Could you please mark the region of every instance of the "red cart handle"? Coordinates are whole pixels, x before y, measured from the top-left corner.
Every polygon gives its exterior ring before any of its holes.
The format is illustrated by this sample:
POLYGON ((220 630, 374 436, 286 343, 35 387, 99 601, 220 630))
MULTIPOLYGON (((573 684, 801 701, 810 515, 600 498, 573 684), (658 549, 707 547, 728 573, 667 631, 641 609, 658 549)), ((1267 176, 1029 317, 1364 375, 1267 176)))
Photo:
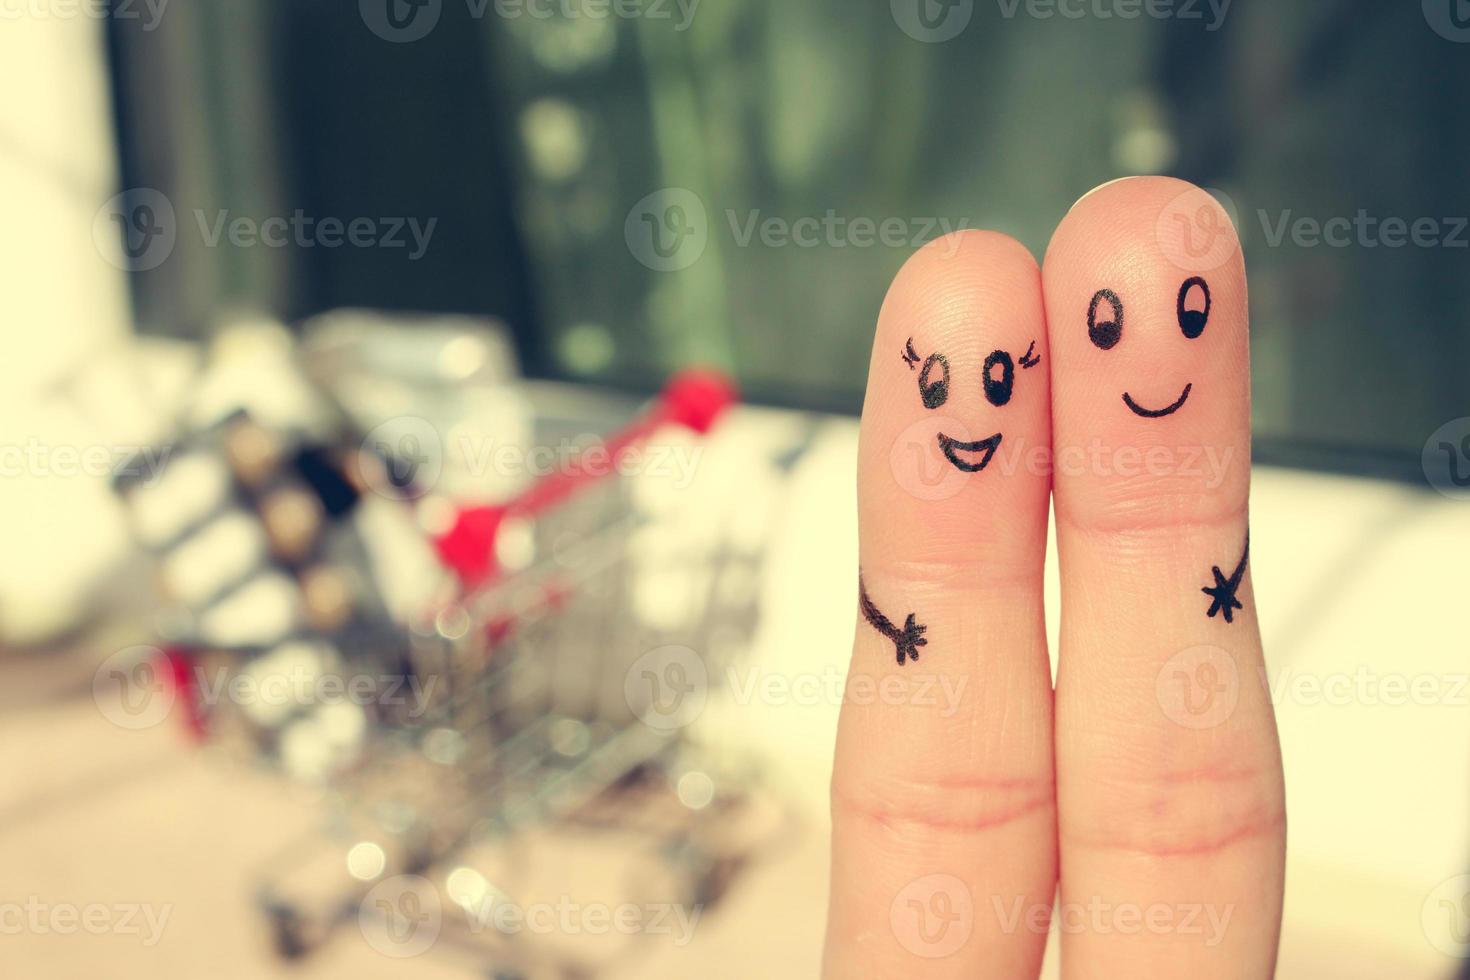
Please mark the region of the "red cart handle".
POLYGON ((500 526, 509 517, 534 518, 611 472, 615 472, 622 457, 666 424, 680 425, 700 434, 707 433, 719 416, 738 400, 738 389, 728 377, 714 370, 692 369, 673 376, 655 402, 638 418, 608 439, 600 450, 607 458, 594 471, 586 466, 572 466, 539 479, 518 496, 501 505, 460 509, 450 530, 435 541, 440 559, 457 574, 465 588, 476 586, 495 576, 495 540, 500 526))

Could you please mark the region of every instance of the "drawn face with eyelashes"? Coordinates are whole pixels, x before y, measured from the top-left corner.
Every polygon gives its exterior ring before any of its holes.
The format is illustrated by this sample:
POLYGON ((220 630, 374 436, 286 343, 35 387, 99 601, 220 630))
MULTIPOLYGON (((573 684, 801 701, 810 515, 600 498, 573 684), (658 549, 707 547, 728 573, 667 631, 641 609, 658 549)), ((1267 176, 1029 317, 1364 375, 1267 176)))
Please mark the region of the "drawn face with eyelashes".
MULTIPOLYGON (((1087 319, 1089 339, 1102 351, 1113 350, 1124 338, 1125 310, 1123 301, 1113 290, 1104 288, 1098 291, 1090 302, 1087 319)), ((1212 306, 1211 289, 1203 277, 1194 277, 1185 281, 1179 289, 1176 305, 1176 316, 1180 331, 1187 340, 1196 340, 1205 332, 1212 306)), ((1192 394, 1193 382, 1187 382, 1176 400, 1164 407, 1148 408, 1136 401, 1130 392, 1124 391, 1121 398, 1130 411, 1143 418, 1154 419, 1166 417, 1180 410, 1192 394)))
MULTIPOLYGON (((944 354, 936 352, 923 360, 916 351, 910 338, 901 356, 912 372, 916 370, 920 399, 926 409, 935 410, 945 405, 950 398, 952 375, 949 360, 944 354)), ((1016 378, 1016 363, 1010 354, 1002 350, 995 350, 985 359, 978 381, 985 398, 991 405, 1000 408, 1008 404, 1013 395, 1016 378)), ((1003 434, 999 432, 988 438, 971 442, 958 441, 942 432, 937 437, 941 452, 953 466, 966 473, 980 472, 989 464, 1002 441, 1003 434)), ((1033 341, 1019 363, 1022 369, 1031 369, 1040 363, 1033 341)))

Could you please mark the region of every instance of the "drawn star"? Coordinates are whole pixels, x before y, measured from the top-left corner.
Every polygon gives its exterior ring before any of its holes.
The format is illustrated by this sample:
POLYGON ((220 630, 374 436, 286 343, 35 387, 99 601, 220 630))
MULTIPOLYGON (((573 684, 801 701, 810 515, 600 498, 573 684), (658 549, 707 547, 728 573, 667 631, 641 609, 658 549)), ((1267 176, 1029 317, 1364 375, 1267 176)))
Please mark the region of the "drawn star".
POLYGON ((1233 574, 1227 577, 1217 565, 1212 568, 1215 584, 1211 587, 1206 587, 1201 590, 1204 594, 1212 596, 1213 602, 1206 614, 1210 619, 1222 612, 1226 624, 1233 623, 1233 611, 1244 608, 1236 596, 1243 579, 1250 555, 1250 540, 1248 532, 1243 555, 1233 574))
POLYGON ((1213 570, 1215 586, 1202 588, 1202 592, 1212 597, 1214 601, 1206 614, 1212 618, 1222 612, 1226 623, 1233 623, 1233 609, 1243 609, 1243 606, 1235 596, 1241 580, 1228 578, 1222 573, 1219 567, 1215 566, 1213 570))
POLYGON ((909 613, 902 629, 897 627, 877 607, 867 593, 865 585, 860 574, 859 581, 859 600, 862 613, 873 628, 895 645, 898 665, 903 666, 910 657, 916 662, 919 658, 918 647, 927 645, 927 640, 924 636, 928 626, 918 623, 914 613, 909 613))
POLYGON ((923 635, 928 627, 917 623, 915 614, 910 613, 907 618, 901 634, 893 639, 897 649, 897 660, 900 665, 904 665, 906 657, 916 662, 920 659, 917 647, 927 645, 927 640, 923 635))

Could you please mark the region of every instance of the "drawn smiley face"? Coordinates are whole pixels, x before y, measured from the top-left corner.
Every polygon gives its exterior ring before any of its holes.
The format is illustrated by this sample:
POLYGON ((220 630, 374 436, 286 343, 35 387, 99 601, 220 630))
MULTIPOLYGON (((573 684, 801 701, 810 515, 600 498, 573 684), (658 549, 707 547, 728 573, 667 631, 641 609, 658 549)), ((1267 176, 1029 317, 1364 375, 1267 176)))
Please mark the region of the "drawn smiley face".
MULTIPOLYGON (((936 410, 948 402, 951 386, 951 369, 947 356, 936 352, 923 361, 923 369, 918 369, 920 359, 910 338, 901 356, 912 370, 918 370, 918 384, 921 401, 926 409, 936 410)), ((972 473, 984 470, 992 460, 1003 439, 1003 434, 998 432, 988 438, 969 442, 960 441, 940 431, 937 437, 939 446, 946 459, 961 472, 972 473)), ((980 377, 986 401, 997 408, 1006 406, 1012 398, 1016 377, 1016 363, 1007 351, 995 350, 986 358, 980 377)), ((1033 341, 1020 362, 1021 369, 1030 369, 1040 363, 1033 341)))
MULTIPOLYGON (((1124 327, 1124 303, 1112 289, 1098 290, 1091 300, 1087 318, 1089 338, 1094 345, 1104 352, 1117 346, 1122 339, 1124 327)), ((1183 283, 1177 296, 1176 313, 1179 329, 1187 340, 1196 340, 1205 332, 1212 306, 1211 289, 1203 277, 1193 277, 1183 283)), ((1121 398, 1130 411, 1141 418, 1156 419, 1172 415, 1183 407, 1193 391, 1193 382, 1187 382, 1178 398, 1165 407, 1155 409, 1142 406, 1126 390, 1121 398)))

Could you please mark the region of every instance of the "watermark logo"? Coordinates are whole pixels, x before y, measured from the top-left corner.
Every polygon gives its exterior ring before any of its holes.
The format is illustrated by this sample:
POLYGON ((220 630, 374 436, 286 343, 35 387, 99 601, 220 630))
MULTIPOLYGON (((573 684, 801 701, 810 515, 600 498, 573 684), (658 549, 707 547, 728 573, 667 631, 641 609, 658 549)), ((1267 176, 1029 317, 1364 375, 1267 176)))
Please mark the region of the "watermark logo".
POLYGON ((1456 43, 1470 43, 1470 0, 1422 0, 1424 16, 1430 27, 1443 38, 1456 43))
POLYGON ((1027 904, 1023 897, 1017 896, 1007 903, 999 896, 991 896, 992 908, 1001 931, 1009 935, 1024 929, 1034 934, 1045 935, 1054 923, 1061 934, 1177 936, 1199 938, 1205 947, 1213 949, 1222 943, 1235 910, 1234 904, 1222 906, 1198 903, 1140 905, 1132 903, 1112 903, 1094 895, 1085 902, 1065 901, 1054 907, 1048 903, 1027 904))
POLYGON ((364 438, 357 461, 358 474, 365 485, 389 499, 420 497, 436 485, 448 467, 475 480, 489 475, 531 482, 556 475, 578 479, 599 479, 607 477, 644 478, 661 482, 676 491, 685 491, 694 483, 705 448, 701 443, 678 439, 667 441, 647 440, 631 445, 611 448, 600 435, 588 433, 578 437, 531 445, 487 437, 477 432, 453 432, 443 437, 430 421, 414 416, 399 416, 381 423, 364 438))
POLYGON ((661 732, 672 732, 691 724, 702 714, 709 696, 709 678, 707 665, 695 651, 685 646, 667 645, 650 651, 637 659, 627 671, 624 682, 625 700, 633 714, 650 727, 661 732))
POLYGON ((1470 499, 1470 416, 1448 422, 1435 431, 1425 443, 1422 456, 1423 471, 1430 486, 1448 498, 1463 500, 1470 499))
POLYGON ((1265 242, 1270 248, 1278 248, 1289 242, 1292 246, 1305 249, 1325 246, 1336 249, 1361 248, 1371 250, 1382 248, 1393 250, 1407 247, 1422 248, 1470 249, 1469 227, 1470 218, 1449 216, 1439 217, 1423 216, 1411 219, 1399 216, 1379 216, 1360 208, 1353 216, 1339 215, 1321 219, 1308 215, 1299 215, 1289 208, 1273 215, 1265 209, 1259 209, 1258 216, 1265 242))
POLYGON ((444 465, 443 443, 436 427, 425 419, 413 416, 400 416, 388 420, 371 430, 363 440, 358 461, 359 474, 364 484, 377 493, 390 499, 414 499, 430 491, 441 477, 444 465))
POLYGON ((1217 646, 1201 645, 1181 651, 1166 662, 1156 677, 1156 697, 1165 717, 1182 727, 1195 731, 1218 727, 1231 717, 1237 705, 1240 693, 1240 682, 1238 668, 1229 652, 1217 646))
POLYGON ((141 645, 120 650, 110 656, 100 665, 93 678, 93 696, 100 713, 109 721, 120 728, 136 731, 154 727, 164 721, 172 710, 176 695, 174 686, 166 675, 165 655, 156 647, 141 645))
POLYGON ((890 0, 891 11, 894 21, 905 34, 917 41, 924 43, 942 43, 953 39, 965 31, 974 15, 974 0, 890 0))
MULTIPOLYGON (((234 248, 337 248, 405 249, 407 261, 418 261, 426 254, 439 219, 410 217, 313 217, 298 208, 289 215, 252 216, 235 214, 228 210, 192 209, 192 226, 203 246, 212 249, 227 245, 234 248)), ((127 272, 154 270, 168 260, 177 245, 181 229, 174 206, 165 194, 150 188, 137 188, 115 195, 93 216, 93 242, 107 262, 127 272)))
POLYGON ((840 706, 845 703, 860 706, 879 704, 893 708, 914 708, 937 711, 942 718, 952 718, 960 711, 970 679, 968 675, 935 674, 907 671, 896 673, 889 671, 876 675, 859 672, 848 673, 833 664, 819 672, 787 674, 768 671, 758 666, 728 667, 723 677, 735 704, 744 707, 756 704, 804 708, 824 705, 840 706))
POLYGON ((1421 923, 1426 937, 1434 948, 1449 956, 1463 959, 1470 958, 1470 875, 1461 875, 1442 882, 1426 898, 1421 911, 1421 923))
POLYGON ((709 226, 707 212, 701 199, 691 191, 683 188, 664 188, 642 198, 629 212, 625 221, 625 240, 632 255, 642 264, 655 271, 666 272, 687 269, 701 258, 708 244, 709 226))
POLYGON ((158 27, 170 0, 0 0, 0 20, 72 20, 82 18, 96 20, 141 21, 141 31, 151 32, 158 27))
POLYGON ((944 217, 845 215, 833 209, 818 213, 791 216, 767 213, 759 209, 745 210, 725 209, 721 223, 713 226, 703 202, 693 193, 683 188, 666 188, 643 198, 630 210, 625 222, 625 239, 630 251, 639 262, 656 271, 676 271, 688 268, 702 257, 713 233, 727 234, 732 248, 867 249, 878 247, 911 251, 932 241, 947 238, 945 258, 954 257, 962 242, 956 233, 969 228, 969 219, 954 220, 944 217))
POLYGON ((962 491, 974 474, 957 468, 944 457, 940 440, 942 435, 963 444, 971 441, 971 433, 967 426, 953 417, 928 414, 901 431, 891 446, 889 457, 890 469, 897 484, 916 499, 927 501, 940 501, 952 498, 962 491))
POLYGON ((125 191, 112 198, 95 214, 92 231, 94 244, 104 259, 117 268, 127 272, 140 272, 152 270, 163 264, 171 255, 177 243, 178 228, 174 209, 169 199, 159 191, 144 187, 125 191))
POLYGON ((34 477, 51 478, 126 478, 140 485, 151 487, 158 482, 173 450, 173 446, 73 445, 52 445, 31 437, 23 444, 0 444, 0 478, 34 477))
POLYGON ((372 948, 383 955, 394 958, 412 958, 429 951, 437 941, 443 924, 442 904, 437 890, 427 879, 416 875, 397 875, 384 880, 368 891, 359 906, 358 924, 363 936, 372 948))
POLYGON ((890 925, 901 946, 914 955, 926 959, 939 959, 953 955, 963 947, 973 933, 975 913, 972 893, 961 879, 949 874, 932 874, 913 881, 896 895, 890 907, 890 925))
POLYGON ((359 11, 364 24, 377 36, 392 43, 410 43, 424 38, 436 27, 442 14, 443 0, 359 0, 359 11))
POLYGON ((1123 479, 1175 479, 1194 483, 1204 490, 1218 490, 1236 469, 1236 448, 1194 445, 1140 447, 1132 444, 1110 445, 1095 437, 1085 445, 1073 444, 1056 447, 1031 443, 1021 436, 1002 436, 992 450, 970 451, 967 456, 972 466, 983 461, 982 471, 972 472, 961 469, 945 456, 941 436, 953 443, 969 443, 970 429, 953 417, 928 415, 903 429, 890 447, 890 469, 898 485, 918 500, 943 501, 958 494, 969 479, 1008 479, 1021 472, 1035 477, 1087 475, 1123 479))
POLYGON ((1099 20, 1136 20, 1140 19, 1192 21, 1202 22, 1206 31, 1213 33, 1223 26, 1233 0, 997 0, 1003 17, 1012 20, 1023 10, 1028 17, 1039 20, 1050 20, 1058 17, 1068 20, 1094 19, 1099 20))
POLYGON ((1159 213, 1155 227, 1156 239, 1164 256, 1179 268, 1192 273, 1203 273, 1215 270, 1233 258, 1239 251, 1237 230, 1238 214, 1233 201, 1223 191, 1191 187, 1170 200, 1159 213))
POLYGON ((174 908, 172 904, 156 905, 145 903, 90 903, 83 905, 68 903, 49 903, 32 894, 23 902, 14 901, 0 902, 0 936, 27 934, 43 936, 71 936, 83 933, 96 936, 106 935, 139 937, 142 946, 150 949, 159 943, 174 908))

